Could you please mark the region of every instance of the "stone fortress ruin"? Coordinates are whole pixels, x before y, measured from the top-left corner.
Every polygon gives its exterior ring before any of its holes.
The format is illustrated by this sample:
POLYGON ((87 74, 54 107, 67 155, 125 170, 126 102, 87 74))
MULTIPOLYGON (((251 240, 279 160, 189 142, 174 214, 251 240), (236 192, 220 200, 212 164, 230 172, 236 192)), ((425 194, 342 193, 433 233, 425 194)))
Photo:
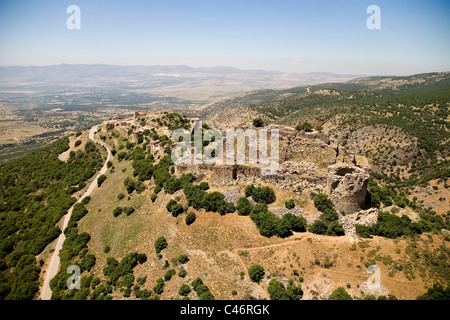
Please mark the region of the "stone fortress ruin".
MULTIPOLYGON (((277 174, 269 175, 262 174, 260 166, 251 164, 180 164, 175 166, 175 175, 190 172, 199 177, 209 176, 211 186, 230 186, 240 182, 248 184, 252 183, 257 185, 269 183, 281 190, 288 190, 304 197, 310 197, 311 193, 327 193, 334 204, 337 210, 350 214, 366 209, 367 187, 371 170, 365 157, 348 154, 340 154, 337 143, 331 140, 326 133, 317 131, 308 132, 298 131, 289 126, 279 125, 269 125, 264 129, 279 129, 279 168, 277 174)), ((101 126, 101 130, 106 132, 116 130, 134 142, 138 141, 139 137, 143 137, 144 130, 153 128, 152 120, 165 115, 161 112, 138 111, 133 118, 105 121, 101 126), (139 121, 143 118, 147 119, 147 125, 141 126, 139 121)), ((158 141, 151 141, 147 148, 151 149, 154 155, 162 156, 164 152, 163 148, 158 141)), ((158 134, 166 134, 169 138, 172 134, 166 127, 157 128, 158 134)), ((199 119, 189 119, 191 132, 199 119)), ((241 128, 245 130, 252 127, 250 126, 241 128)), ((172 147, 177 143, 172 142, 172 147)), ((223 143, 224 148, 227 143, 223 143)))

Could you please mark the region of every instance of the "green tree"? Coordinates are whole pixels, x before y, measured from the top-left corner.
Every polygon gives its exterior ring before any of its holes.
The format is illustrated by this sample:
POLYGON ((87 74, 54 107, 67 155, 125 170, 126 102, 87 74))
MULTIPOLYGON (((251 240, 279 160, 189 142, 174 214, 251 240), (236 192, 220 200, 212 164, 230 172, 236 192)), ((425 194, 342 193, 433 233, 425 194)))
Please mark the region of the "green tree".
POLYGON ((290 213, 286 213, 288 214, 283 215, 282 220, 284 220, 288 223, 289 227, 292 231, 299 232, 305 232, 307 227, 307 222, 305 218, 303 217, 296 216, 290 213))
POLYGON ((296 206, 295 205, 294 199, 290 199, 290 200, 285 201, 285 207, 288 209, 292 209, 296 206))
POLYGON ((270 296, 271 300, 290 300, 289 296, 283 283, 275 279, 271 279, 273 280, 270 280, 269 285, 267 289, 270 296))
POLYGON ((196 217, 196 216, 194 212, 189 212, 186 216, 185 221, 186 225, 191 225, 194 221, 195 223, 196 217))
POLYGON ((197 288, 198 286, 203 284, 203 282, 200 278, 196 278, 191 284, 191 285, 196 292, 197 290, 197 288))
POLYGON ((171 280, 172 276, 173 276, 177 273, 176 272, 174 269, 170 269, 168 270, 167 270, 164 276, 164 281, 168 281, 171 280))
POLYGON ((256 127, 262 127, 264 124, 264 120, 263 122, 262 118, 258 117, 259 118, 255 118, 253 121, 253 125, 256 127))
POLYGON ((315 206, 319 211, 324 212, 328 209, 334 209, 334 206, 332 202, 328 197, 326 194, 320 193, 315 196, 314 197, 313 199, 315 206))
POLYGON ((438 284, 434 284, 432 288, 431 286, 427 291, 427 292, 417 298, 417 300, 450 300, 450 286, 446 286, 448 287, 446 288, 438 284))
POLYGON ((289 286, 288 284, 286 291, 288 296, 290 300, 298 300, 302 299, 303 295, 303 291, 300 284, 297 285, 291 284, 289 286))
POLYGON ((132 207, 125 207, 124 206, 123 211, 126 215, 127 216, 128 216, 135 212, 135 209, 132 207))
POLYGON ((206 291, 199 295, 199 300, 214 300, 214 297, 212 293, 208 290, 209 291, 206 291))
POLYGON ((245 197, 241 197, 237 200, 237 204, 236 208, 238 212, 239 215, 247 216, 250 214, 252 206, 248 199, 245 197))
POLYGON ((113 211, 113 216, 116 217, 120 215, 121 213, 122 215, 123 209, 122 207, 116 207, 113 211))
POLYGON ((328 297, 328 300, 353 300, 353 299, 350 294, 348 294, 346 290, 342 287, 338 287, 338 288, 334 290, 332 294, 328 297))
POLYGON ((336 221, 334 221, 329 224, 327 232, 327 235, 334 236, 341 236, 345 235, 345 232, 342 225, 336 221))
POLYGON ((249 276, 252 281, 259 283, 263 278, 265 274, 264 268, 262 266, 255 264, 256 265, 252 265, 248 270, 249 276))
POLYGON ((168 246, 166 239, 162 236, 156 240, 154 245, 155 247, 156 253, 159 253, 168 246))
POLYGON ((153 288, 153 290, 156 294, 161 295, 163 293, 165 284, 163 279, 162 278, 158 278, 160 279, 157 279, 156 284, 153 288))
POLYGON ((179 295, 182 296, 186 296, 191 292, 191 288, 187 285, 186 284, 182 284, 179 290, 179 295))
POLYGON ((296 128, 297 131, 312 131, 313 126, 312 125, 312 124, 308 122, 304 122, 302 123, 297 125, 296 128))
POLYGON ((97 184, 98 182, 98 187, 100 187, 107 178, 105 175, 101 175, 98 177, 97 184))
POLYGON ((309 226, 308 231, 312 233, 324 235, 327 233, 328 228, 326 224, 324 222, 320 220, 316 220, 314 223, 309 226))

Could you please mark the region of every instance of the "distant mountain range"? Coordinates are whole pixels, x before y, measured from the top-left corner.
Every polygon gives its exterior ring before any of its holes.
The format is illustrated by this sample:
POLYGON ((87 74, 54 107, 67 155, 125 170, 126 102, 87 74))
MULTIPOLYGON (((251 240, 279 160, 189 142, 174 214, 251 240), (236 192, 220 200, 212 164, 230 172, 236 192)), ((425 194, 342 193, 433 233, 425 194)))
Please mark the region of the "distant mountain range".
POLYGON ((329 73, 288 73, 276 71, 252 70, 243 70, 224 66, 195 68, 183 65, 131 66, 106 65, 102 64, 84 65, 76 65, 62 64, 50 66, 22 66, 0 67, 0 101, 3 93, 7 93, 9 99, 14 92, 25 91, 32 94, 42 92, 42 90, 50 94, 58 89, 58 94, 66 92, 81 94, 88 92, 98 92, 102 94, 107 91, 113 90, 116 94, 131 95, 149 95, 190 102, 202 105, 214 102, 249 91, 265 89, 280 89, 303 85, 309 85, 330 82, 340 82, 356 78, 356 75, 341 75, 329 73))
POLYGON ((191 79, 201 80, 208 79, 219 79, 226 77, 240 78, 245 77, 249 80, 261 80, 263 76, 267 82, 278 79, 281 85, 295 81, 303 83, 320 83, 324 81, 339 81, 351 79, 357 77, 356 75, 344 75, 329 73, 307 73, 301 74, 276 71, 254 70, 243 70, 224 66, 195 68, 183 65, 131 66, 126 66, 95 64, 89 65, 77 64, 73 65, 69 64, 62 64, 50 66, 26 66, 0 67, 0 83, 11 84, 47 84, 70 85, 124 83, 158 80, 162 78, 171 79, 182 79, 186 80, 191 79))
POLYGON ((358 75, 345 75, 330 73, 321 73, 321 72, 298 74, 299 73, 288 73, 277 71, 253 70, 243 70, 231 67, 224 66, 210 67, 200 67, 196 68, 183 65, 128 66, 110 65, 101 64, 83 65, 59 64, 61 65, 43 66, 22 66, 0 67, 0 82, 10 84, 17 83, 74 84, 74 82, 89 83, 101 81, 111 82, 124 81, 144 81, 162 77, 175 78, 203 78, 207 77, 211 78, 227 76, 245 75, 251 77, 258 77, 262 76, 275 77, 283 75, 288 75, 300 81, 307 81, 313 83, 318 83, 326 79, 328 81, 354 78, 358 75))

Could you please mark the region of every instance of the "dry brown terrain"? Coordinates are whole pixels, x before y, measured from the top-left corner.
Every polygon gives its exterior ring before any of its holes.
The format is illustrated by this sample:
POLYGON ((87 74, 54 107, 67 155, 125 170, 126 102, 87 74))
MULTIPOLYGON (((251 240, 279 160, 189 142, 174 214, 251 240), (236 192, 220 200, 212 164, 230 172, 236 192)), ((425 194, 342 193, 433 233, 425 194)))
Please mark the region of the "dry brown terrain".
MULTIPOLYGON (((259 298, 269 298, 266 290, 269 278, 278 278, 286 283, 290 280, 300 284, 299 276, 303 277, 304 299, 326 299, 331 292, 339 286, 345 286, 348 292, 357 298, 363 298, 365 294, 385 295, 392 294, 401 299, 414 299, 425 291, 431 283, 429 277, 422 277, 418 270, 414 269, 414 278, 408 281, 406 272, 396 271, 388 261, 408 262, 411 258, 404 250, 412 240, 392 240, 376 237, 355 245, 346 237, 336 237, 320 236, 307 233, 296 234, 286 239, 262 237, 249 217, 239 216, 235 213, 221 216, 217 213, 195 211, 198 219, 189 227, 184 223, 185 214, 175 218, 166 213, 165 205, 170 198, 180 197, 184 204, 182 190, 171 196, 160 192, 155 203, 150 202, 151 187, 140 195, 132 194, 130 199, 117 200, 117 193, 126 193, 122 182, 133 171, 128 162, 114 162, 115 169, 113 174, 107 173, 108 178, 100 190, 93 191, 91 202, 87 206, 90 212, 80 223, 80 231, 92 234, 89 247, 98 259, 93 271, 96 275, 103 277, 102 269, 106 266, 106 257, 112 256, 119 260, 130 252, 136 251, 147 254, 149 260, 135 269, 135 278, 147 276, 145 288, 150 289, 155 285, 156 279, 163 277, 166 271, 162 268, 166 259, 179 273, 180 267, 172 265, 172 259, 187 252, 190 260, 184 267, 189 274, 185 279, 175 276, 166 283, 161 299, 179 299, 178 290, 181 284, 190 282, 198 277, 202 278, 217 299, 243 299, 250 295, 259 298), (365 284, 369 277, 365 263, 375 256, 381 258, 375 264, 381 268, 381 290, 372 293, 365 284), (249 279, 246 270, 253 264, 260 264, 265 268, 266 277, 259 286, 249 279), (169 246, 164 251, 162 260, 155 257, 154 242, 161 235, 167 239, 169 246), (129 216, 113 217, 112 210, 119 205, 137 207, 136 212, 129 216), (327 269, 322 265, 327 260, 335 262, 327 269), (108 244, 112 250, 106 255, 102 249, 108 244), (238 292, 237 296, 230 295, 233 290, 238 292), (241 280, 241 271, 246 275, 241 280), (320 265, 315 264, 317 258, 320 265)), ((443 235, 421 235, 422 242, 433 249, 444 243, 443 235)), ((314 214, 314 210, 309 201, 305 208, 305 215, 314 214)), ((197 294, 191 293, 189 297, 195 299, 197 294)))

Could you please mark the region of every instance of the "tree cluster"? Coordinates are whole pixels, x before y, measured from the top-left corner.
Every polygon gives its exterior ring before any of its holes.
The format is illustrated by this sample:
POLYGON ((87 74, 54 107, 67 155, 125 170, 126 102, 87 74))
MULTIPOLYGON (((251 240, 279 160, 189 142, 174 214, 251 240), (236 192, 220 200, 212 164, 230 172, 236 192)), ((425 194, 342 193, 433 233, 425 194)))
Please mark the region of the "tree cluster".
POLYGON ((317 220, 309 226, 308 231, 317 234, 336 236, 341 236, 345 234, 344 230, 341 224, 337 221, 339 217, 336 211, 332 202, 326 194, 318 193, 320 194, 315 195, 313 199, 315 205, 318 210, 322 212, 319 220, 317 220))
POLYGON ((262 187, 256 187, 253 184, 249 185, 245 188, 245 196, 248 197, 252 197, 255 202, 263 204, 268 204, 272 203, 276 201, 276 198, 275 193, 272 188, 264 186, 262 187))

